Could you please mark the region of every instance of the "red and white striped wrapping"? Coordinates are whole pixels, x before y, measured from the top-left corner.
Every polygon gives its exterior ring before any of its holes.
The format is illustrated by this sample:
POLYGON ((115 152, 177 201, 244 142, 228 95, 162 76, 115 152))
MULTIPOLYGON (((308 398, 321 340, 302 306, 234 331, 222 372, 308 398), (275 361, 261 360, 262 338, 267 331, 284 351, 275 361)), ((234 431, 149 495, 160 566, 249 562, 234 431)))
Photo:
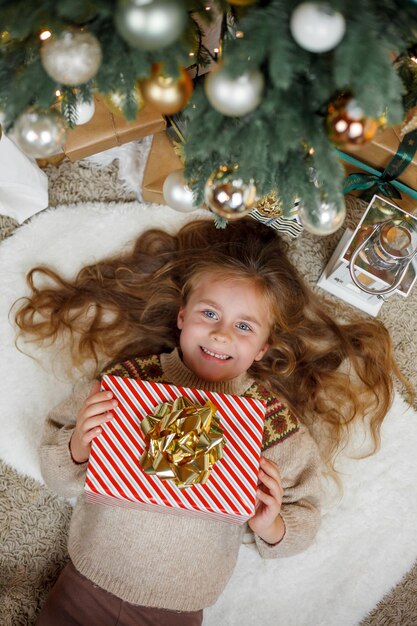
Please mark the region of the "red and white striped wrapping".
POLYGON ((248 520, 255 512, 256 489, 265 413, 264 402, 255 399, 107 375, 102 378, 102 389, 110 389, 120 404, 113 411, 114 418, 103 425, 103 432, 93 440, 87 472, 85 490, 87 499, 95 502, 211 518, 241 524, 248 520), (208 399, 218 407, 217 414, 227 442, 223 451, 223 458, 215 463, 207 482, 180 489, 171 480, 161 480, 158 476, 145 474, 140 465, 139 460, 145 448, 145 443, 139 422, 163 401, 171 401, 180 396, 185 396, 195 403, 203 405, 208 399))

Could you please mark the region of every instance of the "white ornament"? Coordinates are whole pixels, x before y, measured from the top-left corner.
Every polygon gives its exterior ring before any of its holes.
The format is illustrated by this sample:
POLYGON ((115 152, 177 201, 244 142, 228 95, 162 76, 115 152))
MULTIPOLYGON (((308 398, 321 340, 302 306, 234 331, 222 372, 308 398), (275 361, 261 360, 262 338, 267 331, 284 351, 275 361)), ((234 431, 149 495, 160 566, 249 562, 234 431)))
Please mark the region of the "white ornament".
POLYGON ((321 201, 312 207, 307 207, 301 202, 298 209, 298 216, 301 223, 307 231, 313 234, 323 236, 331 234, 338 230, 342 225, 344 221, 346 213, 345 206, 332 202, 325 202, 321 201))
POLYGON ((167 46, 175 42, 181 35, 186 25, 188 15, 184 0, 118 0, 118 5, 115 17, 115 24, 121 36, 132 46, 144 50, 156 50, 167 46))
POLYGON ((61 33, 58 37, 52 37, 43 42, 40 52, 42 64, 45 70, 53 80, 60 84, 75 86, 87 82, 95 76, 100 67, 102 59, 102 54, 101 47, 96 37, 92 34, 84 31, 66 30, 61 33))
POLYGON ((333 10, 329 5, 325 3, 306 2, 298 5, 292 14, 290 21, 290 28, 292 35, 299 46, 311 52, 318 53, 329 51, 338 45, 342 39, 345 33, 346 27, 345 19, 341 13, 333 10))
POLYGON ((188 186, 185 181, 182 170, 178 170, 169 174, 165 180, 163 186, 163 194, 166 204, 172 208, 180 212, 189 212, 193 211, 197 208, 194 204, 193 192, 188 186))
POLYGON ((23 152, 32 157, 37 158, 47 157, 61 152, 65 141, 67 128, 64 120, 61 114, 56 111, 38 111, 34 109, 29 109, 20 115, 16 121, 13 130, 14 131, 13 138, 23 152))
POLYGON ((75 121, 76 125, 81 125, 86 123, 90 121, 94 114, 95 110, 95 105, 93 99, 89 102, 85 102, 81 100, 77 100, 75 113, 76 115, 76 119, 75 121))
POLYGON ((262 73, 258 69, 254 69, 237 77, 232 77, 228 71, 222 67, 209 73, 205 80, 204 87, 209 101, 214 108, 224 115, 233 117, 246 115, 255 109, 261 101, 264 84, 264 78, 262 73))

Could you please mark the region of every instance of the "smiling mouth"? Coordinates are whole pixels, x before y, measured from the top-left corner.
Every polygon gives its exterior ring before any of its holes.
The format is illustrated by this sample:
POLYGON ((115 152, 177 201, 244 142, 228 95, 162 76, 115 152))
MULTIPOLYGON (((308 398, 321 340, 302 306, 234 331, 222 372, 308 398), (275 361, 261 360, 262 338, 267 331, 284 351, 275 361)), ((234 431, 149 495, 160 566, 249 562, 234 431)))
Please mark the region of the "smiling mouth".
POLYGON ((229 360, 231 357, 227 355, 213 352, 202 346, 200 346, 201 350, 206 354, 217 359, 224 361, 229 360))

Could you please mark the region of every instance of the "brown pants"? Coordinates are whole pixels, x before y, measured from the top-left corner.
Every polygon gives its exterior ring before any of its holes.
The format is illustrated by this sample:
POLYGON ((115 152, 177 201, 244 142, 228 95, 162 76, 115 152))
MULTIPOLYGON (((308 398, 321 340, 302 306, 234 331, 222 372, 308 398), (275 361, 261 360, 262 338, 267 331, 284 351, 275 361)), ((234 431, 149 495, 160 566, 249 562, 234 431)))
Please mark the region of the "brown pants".
POLYGON ((36 623, 36 626, 201 626, 203 617, 203 611, 184 612, 134 605, 124 601, 95 585, 77 571, 71 561, 64 569, 50 593, 36 623))

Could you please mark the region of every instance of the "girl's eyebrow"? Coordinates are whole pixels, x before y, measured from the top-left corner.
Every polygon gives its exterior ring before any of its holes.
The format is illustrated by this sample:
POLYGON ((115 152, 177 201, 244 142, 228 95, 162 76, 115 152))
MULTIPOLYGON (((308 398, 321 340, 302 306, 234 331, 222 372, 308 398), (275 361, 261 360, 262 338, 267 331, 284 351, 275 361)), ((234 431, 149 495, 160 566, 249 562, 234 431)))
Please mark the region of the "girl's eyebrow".
POLYGON ((201 306, 202 305, 210 306, 214 308, 216 308, 222 310, 222 309, 221 305, 216 302, 210 300, 204 299, 201 300, 196 303, 201 306))
MULTIPOLYGON (((220 304, 217 303, 213 301, 205 299, 198 301, 197 305, 204 305, 212 307, 222 311, 223 310, 220 304)), ((260 321, 255 318, 249 315, 243 314, 242 314, 238 316, 242 321, 246 321, 261 327, 260 321)))

